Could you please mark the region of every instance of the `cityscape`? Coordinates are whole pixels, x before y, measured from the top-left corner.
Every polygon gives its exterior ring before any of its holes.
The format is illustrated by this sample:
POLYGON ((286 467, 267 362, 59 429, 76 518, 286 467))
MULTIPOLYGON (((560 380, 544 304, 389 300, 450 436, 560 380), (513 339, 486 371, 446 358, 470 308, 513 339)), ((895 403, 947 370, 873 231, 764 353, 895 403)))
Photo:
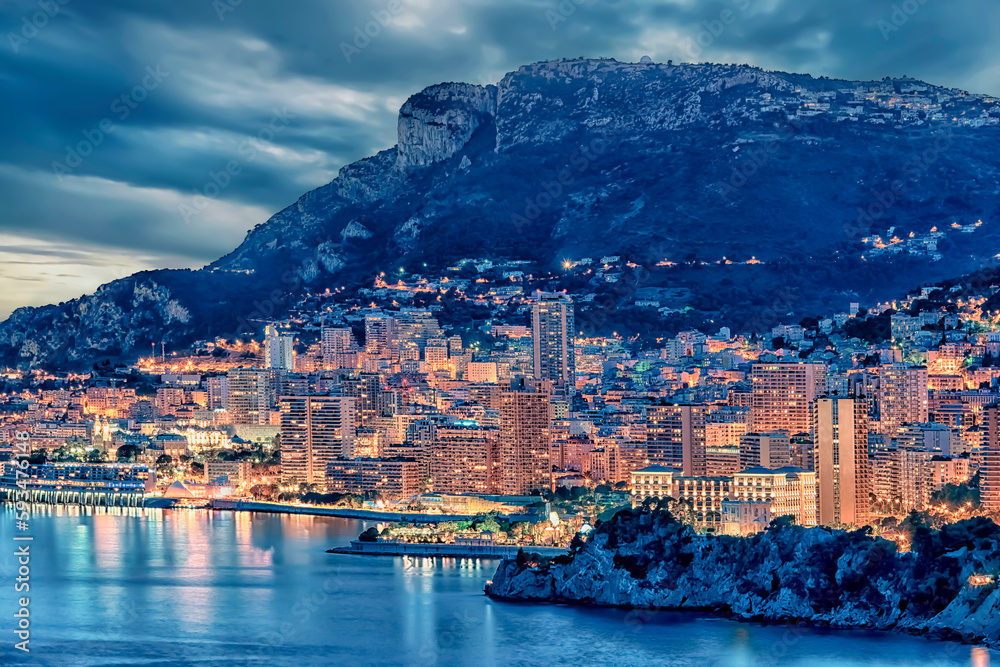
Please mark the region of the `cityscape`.
MULTIPOLYGON (((285 12, 224 0, 184 27, 159 2, 140 12, 57 2, 14 7, 3 72, 22 83, 24 67, 68 69, 75 48, 88 63, 61 95, 78 110, 57 119, 55 92, 37 121, 53 128, 88 106, 77 89, 112 45, 131 55, 162 47, 164 59, 138 69, 140 84, 111 99, 118 120, 86 121, 63 149, 5 142, 27 173, 58 155, 32 214, 26 175, 12 177, 0 265, 0 495, 4 510, 5 661, 43 665, 542 665, 587 664, 850 665, 1000 665, 1000 238, 997 234, 1000 113, 995 81, 925 57, 926 44, 947 44, 941 11, 925 3, 888 4, 883 18, 851 8, 871 57, 862 62, 824 28, 818 38, 803 26, 841 24, 833 3, 817 2, 814 16, 727 0, 714 9, 640 3, 457 3, 448 11, 398 2, 330 8, 317 1, 285 12), (189 160, 205 166, 182 188, 134 157, 142 151, 167 171, 189 160), (791 23, 797 52, 746 40, 791 23), (505 23, 504 15, 541 24, 544 49, 505 23), (425 29, 450 51, 445 65, 413 31, 425 29), (78 30, 105 35, 107 44, 80 47, 78 30), (322 76, 303 64, 311 48, 324 54, 322 76), (232 160, 217 147, 247 134, 232 160), (662 31, 655 40, 636 28, 641 18, 662 31), (329 20, 332 38, 308 30, 329 20), (294 24, 305 47, 281 33, 294 24)), ((959 12, 973 42, 991 44, 975 17, 992 9, 971 0, 959 12)), ((29 124, 17 109, 12 125, 28 136, 29 124)))

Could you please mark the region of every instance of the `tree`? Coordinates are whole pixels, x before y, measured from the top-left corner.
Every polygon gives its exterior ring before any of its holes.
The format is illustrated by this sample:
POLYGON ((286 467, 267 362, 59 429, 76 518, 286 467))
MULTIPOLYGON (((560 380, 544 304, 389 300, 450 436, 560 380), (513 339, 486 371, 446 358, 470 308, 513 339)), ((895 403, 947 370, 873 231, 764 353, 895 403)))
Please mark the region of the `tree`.
POLYGON ((160 455, 155 461, 156 465, 167 465, 172 464, 173 460, 171 456, 164 454, 160 455))
POLYGON ((795 525, 795 515, 783 515, 773 518, 770 522, 767 530, 779 530, 783 528, 787 528, 795 525))
POLYGON ((277 489, 276 485, 266 484, 258 484, 250 487, 249 492, 255 499, 262 500, 268 500, 273 497, 277 489))
POLYGON ((63 462, 74 462, 78 460, 74 455, 72 455, 68 446, 64 446, 52 451, 49 460, 63 462))
POLYGON ((497 520, 497 513, 491 513, 481 518, 477 517, 477 521, 473 522, 473 528, 483 531, 488 531, 495 534, 501 532, 501 527, 497 520))
POLYGON ((930 500, 931 504, 944 504, 949 510, 954 511, 968 503, 973 510, 981 507, 980 486, 980 473, 977 472, 968 483, 958 484, 947 484, 940 490, 932 494, 930 500))
POLYGON ((127 462, 134 461, 140 450, 135 445, 127 444, 117 448, 116 457, 119 461, 125 461, 127 462))

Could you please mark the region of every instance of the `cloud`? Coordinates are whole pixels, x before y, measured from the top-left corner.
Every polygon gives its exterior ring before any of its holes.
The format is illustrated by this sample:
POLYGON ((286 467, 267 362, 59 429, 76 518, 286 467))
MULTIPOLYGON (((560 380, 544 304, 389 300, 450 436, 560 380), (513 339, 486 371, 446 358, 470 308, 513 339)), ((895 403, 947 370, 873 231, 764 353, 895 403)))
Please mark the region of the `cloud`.
MULTIPOLYGON (((518 66, 543 59, 580 56, 685 61, 747 62, 761 67, 851 79, 877 79, 904 74, 938 84, 997 94, 1000 63, 990 32, 1000 19, 1000 6, 986 0, 904 3, 893 0, 401 0, 397 12, 390 0, 351 2, 300 0, 294 4, 242 2, 223 12, 204 0, 70 2, 30 39, 11 44, 24 18, 38 11, 35 0, 15 0, 0 7, 8 33, 0 50, 0 75, 6 104, 0 106, 4 139, 0 144, 0 232, 35 240, 38 258, 51 242, 73 242, 99 253, 146 252, 150 259, 170 256, 178 265, 199 266, 231 250, 251 228, 310 189, 330 181, 340 167, 395 143, 397 109, 409 95, 440 81, 494 82, 518 66), (288 113, 291 119, 189 225, 178 214, 178 207, 206 185, 210 174, 239 156, 239 147, 265 129, 276 112, 288 113), (78 145, 94 143, 88 155, 60 179, 53 171, 78 145), (94 142, 103 121, 114 126, 94 142), (151 87, 150 70, 166 73, 151 87), (344 44, 358 50, 346 57, 344 44)), ((0 291, 26 303, 44 299, 44 281, 32 293, 0 276, 0 291)), ((65 291, 52 275, 51 299, 63 298, 65 291)), ((82 286, 101 279, 81 265, 82 286)))
POLYGON ((25 235, 0 233, 0 318, 6 318, 14 309, 24 306, 37 306, 72 299, 91 292, 101 285, 142 270, 166 267, 179 268, 185 266, 186 258, 157 253, 113 250, 106 247, 75 242, 46 241, 25 235))

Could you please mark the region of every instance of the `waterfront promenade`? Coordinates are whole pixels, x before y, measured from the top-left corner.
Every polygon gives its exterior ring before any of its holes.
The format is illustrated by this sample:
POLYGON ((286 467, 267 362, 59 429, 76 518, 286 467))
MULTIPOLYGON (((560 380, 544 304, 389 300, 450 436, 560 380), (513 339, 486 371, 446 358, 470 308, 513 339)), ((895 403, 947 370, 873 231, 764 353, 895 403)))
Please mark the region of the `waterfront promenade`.
MULTIPOLYGON (((434 514, 326 507, 300 504, 291 504, 241 500, 226 500, 218 499, 209 501, 209 505, 212 509, 242 511, 265 512, 293 514, 303 514, 385 522, 430 523, 436 523, 448 521, 467 521, 476 519, 476 515, 460 514, 434 514)), ((501 516, 504 520, 535 523, 544 520, 543 516, 535 514, 513 514, 501 516)))

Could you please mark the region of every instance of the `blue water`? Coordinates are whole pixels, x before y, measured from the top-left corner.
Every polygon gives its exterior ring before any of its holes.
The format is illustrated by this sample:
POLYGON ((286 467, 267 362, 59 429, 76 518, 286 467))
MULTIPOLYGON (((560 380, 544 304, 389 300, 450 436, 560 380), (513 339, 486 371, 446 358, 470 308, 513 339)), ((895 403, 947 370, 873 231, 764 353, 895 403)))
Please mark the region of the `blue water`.
POLYGON ((355 537, 366 525, 358 521, 318 517, 179 510, 36 508, 31 520, 31 628, 30 655, 13 650, 12 615, 14 609, 13 510, 6 506, 0 526, 0 584, 3 588, 2 664, 57 665, 297 665, 655 665, 728 666, 787 665, 967 665, 1000 667, 1000 654, 973 647, 884 633, 833 632, 740 623, 691 615, 500 603, 484 598, 481 588, 495 570, 496 561, 403 559, 326 554, 325 549, 355 537))

